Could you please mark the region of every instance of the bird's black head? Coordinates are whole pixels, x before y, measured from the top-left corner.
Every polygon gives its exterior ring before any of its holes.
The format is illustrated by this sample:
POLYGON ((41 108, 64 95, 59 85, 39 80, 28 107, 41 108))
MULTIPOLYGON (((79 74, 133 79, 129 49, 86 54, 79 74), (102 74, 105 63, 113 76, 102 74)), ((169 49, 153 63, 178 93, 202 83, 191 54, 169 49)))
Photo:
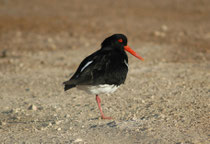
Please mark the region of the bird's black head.
POLYGON ((124 51, 124 50, 130 53, 134 56, 143 61, 144 59, 140 56, 127 45, 127 37, 125 35, 121 34, 115 34, 107 38, 102 42, 101 46, 102 46, 101 50, 114 50, 112 49, 116 50, 117 48, 117 50, 124 51))
POLYGON ((107 38, 103 41, 101 45, 103 47, 101 48, 106 47, 123 47, 127 45, 127 37, 125 35, 121 34, 115 34, 107 38))

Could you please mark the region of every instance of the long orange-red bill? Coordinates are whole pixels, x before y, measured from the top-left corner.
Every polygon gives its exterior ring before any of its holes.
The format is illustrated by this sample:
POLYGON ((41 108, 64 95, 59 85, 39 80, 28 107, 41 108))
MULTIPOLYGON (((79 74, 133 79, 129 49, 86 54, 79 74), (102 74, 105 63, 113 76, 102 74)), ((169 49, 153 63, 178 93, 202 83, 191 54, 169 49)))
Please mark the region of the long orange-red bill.
POLYGON ((124 46, 124 49, 130 53, 134 56, 143 61, 145 60, 140 56, 128 46, 124 46))

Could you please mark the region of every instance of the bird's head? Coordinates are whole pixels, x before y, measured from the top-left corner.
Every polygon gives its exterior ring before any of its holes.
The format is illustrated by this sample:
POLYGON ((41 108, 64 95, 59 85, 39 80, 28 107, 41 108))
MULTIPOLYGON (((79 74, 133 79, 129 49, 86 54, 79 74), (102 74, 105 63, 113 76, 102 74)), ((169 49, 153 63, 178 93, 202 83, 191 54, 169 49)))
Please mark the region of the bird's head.
POLYGON ((126 51, 127 51, 133 55, 134 56, 143 61, 144 59, 140 56, 127 45, 127 37, 125 35, 121 34, 115 34, 107 38, 103 41, 101 45, 103 49, 104 48, 108 47, 117 48, 122 48, 126 51))

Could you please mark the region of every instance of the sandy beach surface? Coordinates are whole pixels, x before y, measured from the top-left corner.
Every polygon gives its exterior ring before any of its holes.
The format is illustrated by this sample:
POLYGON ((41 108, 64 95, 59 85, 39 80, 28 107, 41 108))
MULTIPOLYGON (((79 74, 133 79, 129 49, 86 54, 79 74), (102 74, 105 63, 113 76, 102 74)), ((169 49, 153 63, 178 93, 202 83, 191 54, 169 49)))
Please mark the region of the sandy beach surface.
POLYGON ((26 0, 0 0, 0 143, 10 144, 15 143, 19 144, 46 143, 103 144, 210 144, 210 11, 210 0, 192 0, 188 1, 176 0, 172 1, 166 0, 135 0, 107 1, 87 0, 30 0, 30 2, 26 0), (128 38, 128 44, 145 59, 144 63, 129 54, 129 72, 125 83, 115 93, 107 95, 100 95, 102 102, 102 107, 105 114, 114 118, 111 120, 101 120, 95 99, 95 95, 90 95, 74 88, 64 93, 62 82, 68 80, 84 58, 98 49, 103 39, 115 33, 124 33, 128 38))

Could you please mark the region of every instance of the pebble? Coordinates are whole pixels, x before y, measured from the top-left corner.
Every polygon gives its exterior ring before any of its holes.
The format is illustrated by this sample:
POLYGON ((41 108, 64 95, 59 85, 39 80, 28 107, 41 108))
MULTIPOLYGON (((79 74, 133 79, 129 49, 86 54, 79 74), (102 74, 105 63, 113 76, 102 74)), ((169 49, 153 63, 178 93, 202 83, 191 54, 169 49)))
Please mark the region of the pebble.
POLYGON ((57 131, 60 131, 61 130, 60 126, 58 129, 57 127, 57 131))
POLYGON ((159 37, 165 37, 167 35, 163 32, 158 31, 154 31, 153 34, 154 36, 159 37))
POLYGON ((21 67, 24 67, 24 65, 25 64, 21 63, 20 62, 19 67, 23 68, 21 67))
POLYGON ((55 50, 57 48, 55 44, 53 39, 52 38, 48 38, 47 40, 48 44, 52 49, 53 50, 55 50))
POLYGON ((36 106, 32 104, 32 106, 31 104, 28 108, 28 110, 32 110, 36 111, 37 110, 37 106, 36 106))
POLYGON ((19 112, 19 109, 17 107, 16 109, 12 109, 11 112, 12 113, 14 113, 15 114, 19 112))
POLYGON ((43 131, 47 129, 47 127, 41 127, 40 130, 43 131))
POLYGON ((161 30, 166 32, 167 30, 168 32, 168 27, 166 25, 162 25, 161 28, 161 30))
POLYGON ((20 120, 22 118, 19 116, 15 116, 11 118, 14 120, 20 120))
POLYGON ((159 115, 162 117, 160 118, 164 118, 163 119, 167 117, 163 114, 159 115))
POLYGON ((50 121, 48 124, 48 127, 52 126, 52 123, 50 121))
POLYGON ((61 123, 63 121, 59 120, 57 121, 55 121, 56 126, 57 125, 61 123))
POLYGON ((53 125, 59 125, 62 121, 63 120, 60 120, 52 122, 53 125))
POLYGON ((71 115, 67 114, 66 113, 65 118, 70 118, 70 116, 71 115))
POLYGON ((76 143, 84 141, 80 138, 77 138, 77 139, 73 141, 76 143))
POLYGON ((136 115, 135 114, 132 118, 133 121, 137 121, 138 119, 136 115))
POLYGON ((6 125, 6 122, 2 121, 0 121, 0 125, 3 125, 1 126, 6 125))

